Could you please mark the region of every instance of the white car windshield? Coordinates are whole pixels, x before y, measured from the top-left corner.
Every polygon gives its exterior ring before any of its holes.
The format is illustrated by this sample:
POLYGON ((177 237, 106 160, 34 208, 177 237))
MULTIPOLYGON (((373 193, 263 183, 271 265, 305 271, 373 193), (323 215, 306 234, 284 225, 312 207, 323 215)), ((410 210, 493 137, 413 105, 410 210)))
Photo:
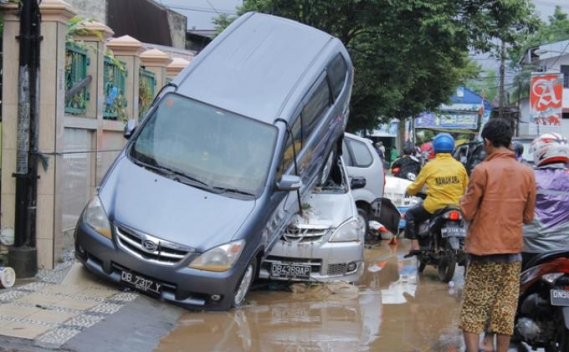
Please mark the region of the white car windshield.
POLYGON ((264 187, 273 155, 278 130, 273 126, 223 110, 174 94, 169 94, 161 100, 159 105, 143 126, 132 146, 129 156, 137 163, 173 176, 177 180, 189 180, 188 183, 218 193, 237 193, 250 196, 258 196, 264 187))

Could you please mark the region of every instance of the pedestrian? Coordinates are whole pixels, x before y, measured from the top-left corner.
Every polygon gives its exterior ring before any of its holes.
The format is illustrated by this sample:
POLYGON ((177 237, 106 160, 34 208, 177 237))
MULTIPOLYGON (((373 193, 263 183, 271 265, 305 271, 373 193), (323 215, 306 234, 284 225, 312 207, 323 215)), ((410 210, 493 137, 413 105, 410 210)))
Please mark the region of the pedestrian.
POLYGON ((396 148, 392 148, 390 154, 390 161, 393 162, 399 157, 399 154, 396 148))
POLYGON ((463 331, 467 352, 478 352, 480 335, 487 325, 489 332, 497 334, 497 352, 507 352, 511 335, 513 334, 515 313, 517 309, 523 244, 522 233, 522 223, 529 224, 533 220, 536 196, 535 176, 532 169, 518 162, 513 151, 509 149, 513 133, 509 122, 503 119, 490 119, 483 128, 482 135, 485 150, 487 155, 486 159, 474 168, 467 191, 460 203, 465 220, 470 221, 464 249, 470 255, 460 316, 460 327, 463 331))
POLYGON ((382 143, 383 142, 377 142, 376 141, 375 146, 376 151, 382 160, 384 159, 385 155, 385 148, 382 143))

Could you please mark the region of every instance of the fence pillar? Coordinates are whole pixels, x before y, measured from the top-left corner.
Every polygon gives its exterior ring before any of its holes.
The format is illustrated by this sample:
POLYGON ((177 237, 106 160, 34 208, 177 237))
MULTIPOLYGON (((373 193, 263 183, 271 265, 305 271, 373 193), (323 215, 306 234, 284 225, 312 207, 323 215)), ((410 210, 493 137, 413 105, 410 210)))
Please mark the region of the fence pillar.
POLYGON ((187 66, 189 65, 190 61, 180 58, 174 58, 170 64, 168 65, 166 70, 168 79, 172 80, 173 79, 187 66))
POLYGON ((0 228, 3 236, 14 238, 15 207, 15 186, 16 182, 12 174, 16 172, 17 129, 18 101, 19 43, 16 38, 19 34, 20 27, 20 23, 18 15, 18 5, 13 3, 0 4, 0 12, 4 14, 3 48, 2 64, 3 70, 2 99, 2 149, 0 153, 2 165, 1 168, 1 207, 0 228))
POLYGON ((76 13, 69 4, 61 0, 43 0, 40 5, 40 9, 42 16, 41 32, 43 39, 41 44, 40 79, 39 151, 48 157, 46 168, 40 165, 39 170, 37 209, 37 223, 36 230, 37 236, 38 264, 40 268, 54 268, 54 258, 61 256, 62 240, 62 196, 60 191, 63 185, 62 158, 56 154, 64 151, 65 70, 66 66, 66 45, 67 23, 76 13))
POLYGON ((169 55, 157 49, 153 49, 145 51, 141 54, 140 58, 144 67, 149 71, 154 72, 157 84, 155 94, 157 94, 158 90, 167 83, 166 80, 166 68, 172 60, 169 55))
POLYGON ((127 103, 127 111, 128 119, 137 119, 139 112, 138 102, 139 96, 139 81, 140 55, 143 50, 142 43, 134 38, 127 35, 112 40, 107 43, 107 47, 111 50, 116 58, 122 61, 126 64, 127 75, 125 85, 125 96, 127 103))

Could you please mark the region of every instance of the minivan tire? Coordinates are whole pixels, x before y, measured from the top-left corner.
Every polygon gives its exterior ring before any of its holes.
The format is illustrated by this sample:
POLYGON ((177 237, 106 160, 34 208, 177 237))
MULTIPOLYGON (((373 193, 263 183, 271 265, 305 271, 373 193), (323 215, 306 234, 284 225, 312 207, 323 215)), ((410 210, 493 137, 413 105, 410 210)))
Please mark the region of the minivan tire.
POLYGON ((234 296, 232 300, 232 308, 240 308, 245 300, 253 281, 254 281, 257 271, 257 261, 255 256, 249 263, 246 267, 244 272, 239 281, 235 290, 234 296))

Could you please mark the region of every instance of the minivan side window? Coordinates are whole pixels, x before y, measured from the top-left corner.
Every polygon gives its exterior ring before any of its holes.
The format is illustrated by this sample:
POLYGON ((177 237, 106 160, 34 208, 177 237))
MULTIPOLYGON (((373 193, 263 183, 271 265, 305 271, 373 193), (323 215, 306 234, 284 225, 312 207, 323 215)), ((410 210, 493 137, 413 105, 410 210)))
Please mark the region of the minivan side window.
POLYGON ((373 157, 368 147, 362 142, 354 140, 348 140, 348 143, 352 152, 353 158, 353 162, 354 166, 363 168, 368 167, 373 163, 373 157))
MULTIPOLYGON (((321 79, 317 85, 311 96, 301 112, 303 136, 305 141, 311 134, 321 117, 328 109, 330 105, 330 90, 326 79, 321 79)), ((324 75, 320 76, 324 78, 324 75)))
POLYGON ((281 163, 277 172, 277 180, 279 180, 284 172, 289 168, 293 161, 295 151, 296 151, 297 156, 302 148, 302 131, 301 120, 300 116, 298 116, 292 126, 293 137, 287 132, 287 140, 284 152, 281 163), (295 150, 293 148, 293 138, 295 145, 295 150))
POLYGON ((344 85, 345 80, 347 73, 347 65, 344 58, 341 54, 338 54, 331 62, 327 70, 334 99, 335 101, 340 94, 344 85))

